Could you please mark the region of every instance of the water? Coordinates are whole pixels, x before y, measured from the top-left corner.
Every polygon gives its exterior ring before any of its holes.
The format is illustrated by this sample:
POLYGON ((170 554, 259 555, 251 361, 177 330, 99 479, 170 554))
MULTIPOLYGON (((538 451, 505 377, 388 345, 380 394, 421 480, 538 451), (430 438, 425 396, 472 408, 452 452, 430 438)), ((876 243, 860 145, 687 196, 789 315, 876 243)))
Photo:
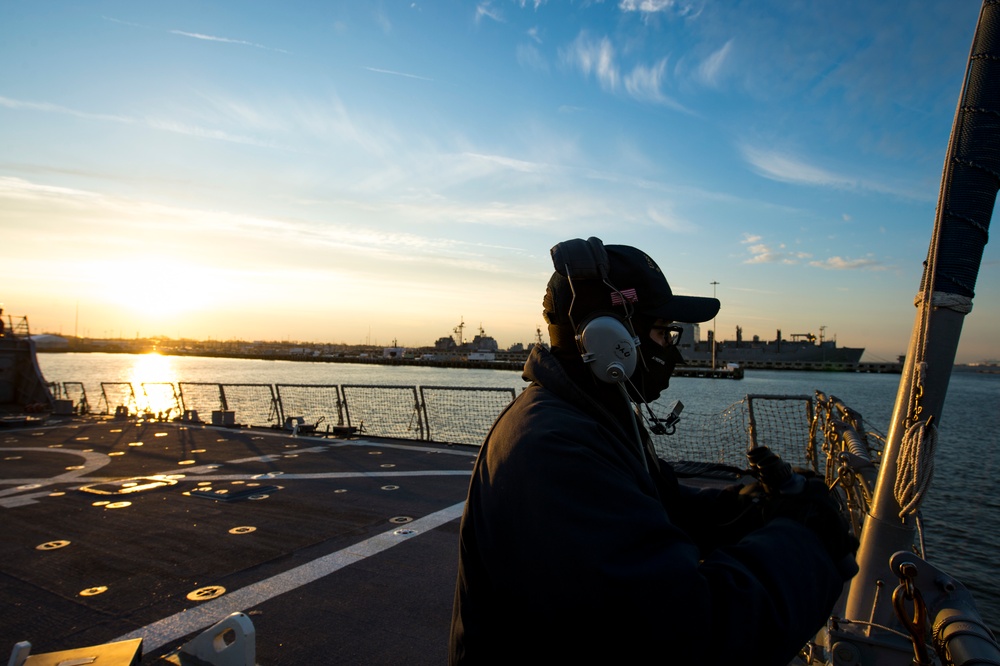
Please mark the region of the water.
MULTIPOLYGON (((981 613, 995 632, 1000 626, 1000 584, 992 562, 1000 543, 1000 500, 993 491, 1000 447, 1000 376, 958 371, 952 376, 942 416, 934 483, 922 507, 927 533, 927 558, 962 581, 975 595, 981 613)), ((395 366, 93 353, 89 354, 39 354, 39 363, 47 380, 56 382, 77 381, 85 384, 92 408, 97 406, 101 382, 185 382, 295 384, 381 384, 421 386, 513 387, 519 391, 525 386, 519 371, 433 368, 395 366)), ((862 413, 867 421, 883 434, 887 429, 900 376, 896 375, 770 371, 749 371, 743 381, 675 378, 656 411, 663 413, 675 399, 685 403, 685 414, 716 414, 749 394, 811 395, 817 389, 838 397, 862 413)))

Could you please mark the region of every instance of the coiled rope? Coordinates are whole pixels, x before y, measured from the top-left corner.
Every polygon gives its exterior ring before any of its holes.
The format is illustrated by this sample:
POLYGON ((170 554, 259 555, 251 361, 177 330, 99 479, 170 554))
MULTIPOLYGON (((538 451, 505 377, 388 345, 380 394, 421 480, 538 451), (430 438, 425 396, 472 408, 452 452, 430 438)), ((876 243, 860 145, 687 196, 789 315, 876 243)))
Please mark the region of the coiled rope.
MULTIPOLYGON (((897 461, 897 473, 894 486, 894 496, 900 508, 899 517, 903 520, 917 511, 931 483, 934 472, 934 459, 938 438, 937 426, 932 423, 933 416, 924 421, 917 421, 908 428, 902 440, 897 461)), ((917 400, 922 394, 926 371, 926 363, 920 363, 918 367, 917 400)))

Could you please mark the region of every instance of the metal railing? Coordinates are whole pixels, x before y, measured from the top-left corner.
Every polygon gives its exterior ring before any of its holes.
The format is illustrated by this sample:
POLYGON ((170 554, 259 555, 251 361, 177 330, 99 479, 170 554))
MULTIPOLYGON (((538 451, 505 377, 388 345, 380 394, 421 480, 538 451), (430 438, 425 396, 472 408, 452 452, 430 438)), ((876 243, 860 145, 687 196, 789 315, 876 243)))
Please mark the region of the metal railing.
MULTIPOLYGON (((161 382, 100 382, 100 399, 95 413, 137 416, 160 420, 183 418, 207 421, 215 413, 226 413, 230 419, 219 419, 219 424, 293 429, 298 425, 317 435, 332 434, 335 427, 347 427, 371 436, 476 445, 482 442, 493 422, 516 395, 516 389, 445 386, 418 386, 343 384, 249 384, 245 383, 161 382)), ((73 413, 84 414, 91 412, 83 382, 54 382, 58 394, 73 401, 73 413)))

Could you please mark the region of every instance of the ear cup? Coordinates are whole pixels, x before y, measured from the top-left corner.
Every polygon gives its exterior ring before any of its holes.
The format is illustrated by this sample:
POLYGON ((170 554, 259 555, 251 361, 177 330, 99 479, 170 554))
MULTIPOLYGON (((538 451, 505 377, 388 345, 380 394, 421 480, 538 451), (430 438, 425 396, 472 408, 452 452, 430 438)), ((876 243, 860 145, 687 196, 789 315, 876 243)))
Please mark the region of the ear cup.
POLYGON ((629 331, 620 320, 611 316, 599 316, 586 323, 577 337, 583 352, 582 356, 584 363, 588 365, 599 380, 609 383, 623 382, 634 373, 637 363, 636 342, 629 331))

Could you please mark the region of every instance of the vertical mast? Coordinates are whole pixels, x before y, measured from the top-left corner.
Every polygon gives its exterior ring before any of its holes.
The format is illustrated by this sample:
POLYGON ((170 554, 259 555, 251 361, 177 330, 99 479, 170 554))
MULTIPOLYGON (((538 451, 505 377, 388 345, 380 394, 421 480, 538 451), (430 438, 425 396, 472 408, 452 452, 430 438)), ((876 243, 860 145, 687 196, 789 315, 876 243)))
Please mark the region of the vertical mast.
POLYGON ((971 310, 975 285, 1000 180, 1000 96, 996 92, 1000 84, 1000 6, 992 0, 984 0, 977 26, 945 160, 934 229, 916 302, 917 310, 869 517, 864 525, 858 559, 862 570, 851 582, 846 611, 847 618, 888 625, 895 623, 888 595, 895 585, 887 563, 893 552, 912 549, 915 528, 914 517, 924 487, 904 487, 896 480, 918 477, 915 457, 900 455, 905 443, 934 442, 965 316, 971 310))

